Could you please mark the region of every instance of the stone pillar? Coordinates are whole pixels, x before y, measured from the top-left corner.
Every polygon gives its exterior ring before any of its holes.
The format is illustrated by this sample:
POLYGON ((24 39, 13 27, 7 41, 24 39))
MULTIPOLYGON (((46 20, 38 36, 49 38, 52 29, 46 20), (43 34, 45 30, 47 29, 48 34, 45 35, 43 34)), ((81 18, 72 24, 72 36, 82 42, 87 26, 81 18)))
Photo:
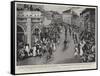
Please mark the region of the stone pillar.
POLYGON ((27 43, 29 44, 29 48, 31 48, 31 18, 27 18, 27 25, 26 23, 27 29, 27 43))

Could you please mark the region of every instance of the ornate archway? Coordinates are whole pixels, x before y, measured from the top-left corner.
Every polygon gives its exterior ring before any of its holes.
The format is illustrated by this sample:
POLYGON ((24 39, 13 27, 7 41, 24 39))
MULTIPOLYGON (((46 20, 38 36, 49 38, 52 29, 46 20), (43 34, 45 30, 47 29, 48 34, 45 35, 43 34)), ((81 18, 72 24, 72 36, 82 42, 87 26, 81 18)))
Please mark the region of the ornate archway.
POLYGON ((25 33, 23 28, 21 26, 17 25, 17 48, 20 49, 24 47, 25 41, 25 34, 23 33, 25 33))
POLYGON ((31 44, 33 48, 35 42, 40 39, 40 29, 38 27, 34 27, 34 29, 32 29, 31 37, 32 43, 31 44))

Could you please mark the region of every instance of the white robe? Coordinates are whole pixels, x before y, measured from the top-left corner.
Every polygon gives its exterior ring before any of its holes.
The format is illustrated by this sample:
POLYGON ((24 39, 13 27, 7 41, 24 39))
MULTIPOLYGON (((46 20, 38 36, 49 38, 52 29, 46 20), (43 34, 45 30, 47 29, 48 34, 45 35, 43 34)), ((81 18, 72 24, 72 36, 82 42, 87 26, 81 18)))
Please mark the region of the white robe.
POLYGON ((80 56, 84 55, 83 54, 83 50, 82 49, 85 44, 85 41, 82 42, 84 43, 80 43, 80 56))
POLYGON ((56 48, 55 43, 53 43, 53 49, 55 52, 56 48))
POLYGON ((28 54, 29 52, 29 47, 27 45, 25 49, 28 54))
POLYGON ((83 51, 81 46, 80 48, 80 56, 84 55, 83 54, 83 51))
POLYGON ((77 56, 78 54, 78 48, 75 48, 75 51, 74 56, 77 56))
POLYGON ((34 45, 33 50, 33 56, 36 56, 36 47, 34 45))

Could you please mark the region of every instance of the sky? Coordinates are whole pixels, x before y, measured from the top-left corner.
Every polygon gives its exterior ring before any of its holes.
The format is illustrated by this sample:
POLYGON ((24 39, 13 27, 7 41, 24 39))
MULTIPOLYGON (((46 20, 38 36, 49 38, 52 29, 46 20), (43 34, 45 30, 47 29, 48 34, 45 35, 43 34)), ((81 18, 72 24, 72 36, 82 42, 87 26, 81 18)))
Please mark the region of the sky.
MULTIPOLYGON (((50 4, 44 4, 32 3, 33 4, 29 3, 31 4, 27 3, 25 4, 34 5, 32 4, 37 5, 39 5, 40 6, 41 4, 41 8, 43 6, 45 10, 50 11, 56 11, 60 13, 61 13, 66 10, 70 9, 70 8, 74 11, 79 15, 80 15, 80 14, 85 8, 89 8, 90 7, 82 6, 78 6, 72 5, 74 6, 70 5, 65 4, 67 5, 62 5, 50 4)), ((23 2, 23 4, 24 4, 24 3, 23 2)))
POLYGON ((73 6, 72 8, 72 6, 60 5, 61 6, 57 5, 44 5, 44 9, 48 11, 52 11, 50 10, 55 11, 59 11, 57 12, 61 13, 66 10, 70 9, 70 8, 74 11, 79 15, 86 7, 80 6, 82 7, 77 6, 73 6))

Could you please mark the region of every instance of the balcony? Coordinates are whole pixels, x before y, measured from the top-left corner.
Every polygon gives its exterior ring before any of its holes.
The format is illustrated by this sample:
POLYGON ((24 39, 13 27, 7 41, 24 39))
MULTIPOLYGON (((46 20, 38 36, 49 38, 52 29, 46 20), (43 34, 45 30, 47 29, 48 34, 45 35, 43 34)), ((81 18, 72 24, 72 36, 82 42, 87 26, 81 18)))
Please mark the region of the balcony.
POLYGON ((42 19, 40 18, 34 18, 30 21, 34 23, 35 22, 42 22, 42 19))
POLYGON ((17 18, 17 22, 27 22, 27 18, 17 18))
POLYGON ((43 17, 41 12, 35 11, 30 11, 32 12, 28 11, 17 11, 17 17, 20 18, 39 18, 43 17))

